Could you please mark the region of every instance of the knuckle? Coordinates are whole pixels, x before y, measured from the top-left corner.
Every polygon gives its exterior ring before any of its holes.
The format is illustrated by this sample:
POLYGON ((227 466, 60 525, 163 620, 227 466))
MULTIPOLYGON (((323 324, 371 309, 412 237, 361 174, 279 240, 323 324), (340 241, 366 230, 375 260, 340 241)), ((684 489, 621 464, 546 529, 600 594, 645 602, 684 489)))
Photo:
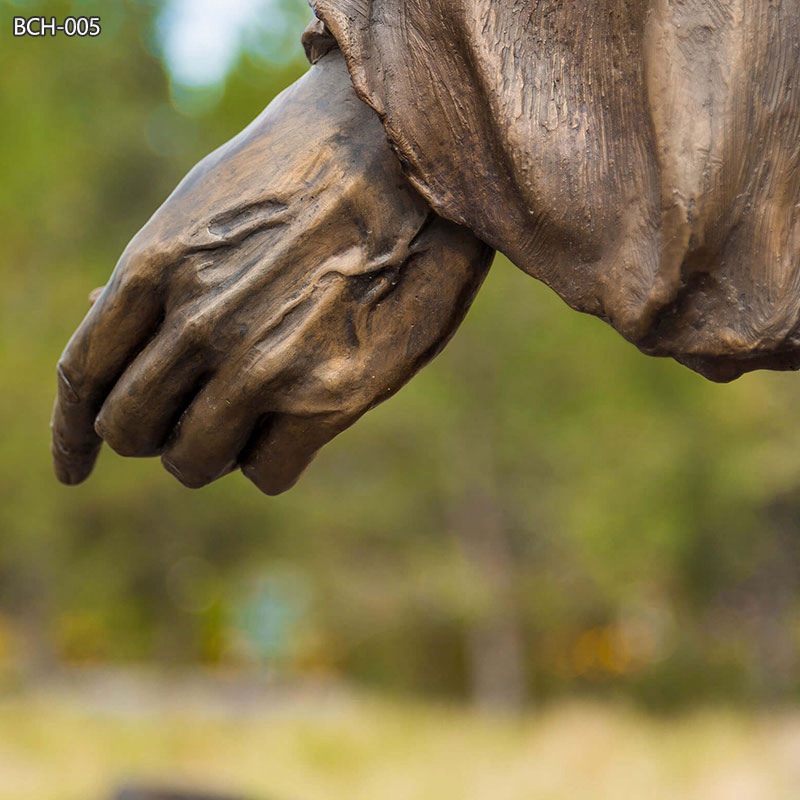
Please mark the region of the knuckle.
POLYGON ((122 255, 120 261, 125 263, 129 267, 137 270, 165 266, 172 256, 169 239, 162 235, 148 223, 132 238, 122 255))
POLYGON ((210 330, 212 323, 207 314, 200 311, 182 311, 177 313, 174 323, 174 328, 178 338, 191 344, 201 344, 208 340, 210 330))
POLYGON ((181 261, 182 255, 181 249, 175 240, 159 235, 145 226, 128 244, 118 261, 110 282, 111 287, 121 292, 129 292, 146 295, 151 295, 164 289, 170 273, 170 267, 181 261))
POLYGON ((116 288, 119 295, 136 296, 143 299, 154 295, 158 282, 153 271, 149 269, 140 268, 128 269, 121 277, 121 280, 116 288))
POLYGON ((374 374, 374 370, 359 357, 329 359, 319 364, 305 377, 303 384, 306 389, 306 400, 315 413, 323 413, 348 415, 362 412, 374 404, 376 398, 391 390, 391 382, 383 375, 374 374))
POLYGON ((150 246, 138 245, 135 238, 122 255, 118 263, 116 272, 123 280, 126 289, 133 291, 146 291, 152 288, 156 282, 162 266, 163 258, 156 249, 150 246))

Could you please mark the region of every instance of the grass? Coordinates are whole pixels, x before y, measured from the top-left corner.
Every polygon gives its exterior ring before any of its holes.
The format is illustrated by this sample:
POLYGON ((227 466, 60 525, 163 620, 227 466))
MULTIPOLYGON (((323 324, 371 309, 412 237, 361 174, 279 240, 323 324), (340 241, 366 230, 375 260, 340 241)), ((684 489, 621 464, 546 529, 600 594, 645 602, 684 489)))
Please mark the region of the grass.
POLYGON ((704 709, 674 718, 657 718, 616 705, 579 702, 562 703, 514 720, 482 715, 465 709, 400 701, 324 687, 278 692, 240 683, 182 677, 162 682, 97 677, 0 698, 0 800, 107 800, 116 785, 133 780, 241 794, 259 800, 644 800, 796 800, 800 797, 800 710, 753 713, 704 709))

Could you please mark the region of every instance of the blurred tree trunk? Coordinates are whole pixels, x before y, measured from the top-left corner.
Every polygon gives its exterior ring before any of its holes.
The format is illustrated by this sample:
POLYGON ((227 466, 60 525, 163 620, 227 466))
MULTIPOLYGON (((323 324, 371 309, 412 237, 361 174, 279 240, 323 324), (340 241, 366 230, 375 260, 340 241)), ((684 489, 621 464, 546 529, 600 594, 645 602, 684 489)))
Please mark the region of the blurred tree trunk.
POLYGON ((446 467, 450 486, 447 525, 476 582, 474 590, 478 602, 467 597, 468 619, 466 649, 471 696, 476 706, 489 711, 507 713, 522 710, 528 696, 522 611, 517 590, 518 567, 513 540, 503 499, 502 470, 498 462, 497 444, 503 427, 502 408, 508 378, 494 351, 493 333, 468 328, 454 346, 450 362, 454 371, 450 377, 450 386, 457 389, 460 414, 448 428, 448 438, 445 443, 446 467))
POLYGON ((467 648, 472 697, 477 706, 486 710, 506 712, 521 709, 527 698, 526 674, 522 628, 514 596, 515 570, 510 537, 504 528, 501 514, 490 498, 480 491, 475 491, 464 497, 454 529, 457 539, 464 554, 482 584, 478 589, 486 603, 471 623, 467 635, 467 648))
POLYGON ((751 621, 752 636, 757 645, 754 654, 763 696, 772 701, 798 689, 798 670, 800 666, 800 654, 797 636, 792 634, 800 609, 800 510, 795 494, 775 498, 768 508, 766 514, 767 528, 765 532, 771 539, 768 553, 746 587, 740 604, 743 611, 751 621))
MULTIPOLYGON (((469 618, 467 636, 467 653, 471 695, 476 706, 485 710, 504 713, 518 711, 524 706, 528 696, 523 627, 515 589, 517 573, 512 538, 506 527, 496 488, 491 478, 490 459, 481 459, 482 477, 463 481, 463 493, 451 504, 449 525, 458 546, 477 581, 475 591, 479 598, 475 613, 469 618)), ((452 463, 466 464, 463 459, 452 463)))

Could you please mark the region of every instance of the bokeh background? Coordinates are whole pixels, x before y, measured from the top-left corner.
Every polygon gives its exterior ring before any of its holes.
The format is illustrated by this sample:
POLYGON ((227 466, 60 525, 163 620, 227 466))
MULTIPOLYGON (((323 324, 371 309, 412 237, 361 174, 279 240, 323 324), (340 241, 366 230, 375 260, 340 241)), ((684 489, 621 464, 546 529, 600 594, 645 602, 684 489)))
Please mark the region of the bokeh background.
POLYGON ((153 461, 123 460, 105 449, 92 480, 77 489, 59 486, 50 471, 48 426, 57 357, 126 243, 194 162, 237 132, 306 67, 298 37, 310 15, 303 0, 0 2, 0 622, 0 798, 17 800, 106 798, 126 780, 227 791, 258 799, 433 798, 556 800, 563 798, 798 798, 800 788, 800 378, 791 374, 754 374, 727 386, 712 385, 673 362, 646 358, 597 320, 579 315, 500 256, 456 339, 411 384, 324 450, 295 489, 277 499, 262 496, 238 474, 195 493, 181 487, 153 461), (100 16, 103 34, 93 39, 12 37, 13 15, 100 16))

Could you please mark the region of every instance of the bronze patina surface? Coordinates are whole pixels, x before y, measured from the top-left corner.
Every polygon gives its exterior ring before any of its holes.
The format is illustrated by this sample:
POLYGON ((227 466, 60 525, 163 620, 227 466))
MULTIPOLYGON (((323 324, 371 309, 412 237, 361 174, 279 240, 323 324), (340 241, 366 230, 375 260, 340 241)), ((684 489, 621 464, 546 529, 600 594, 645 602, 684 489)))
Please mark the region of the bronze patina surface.
POLYGON ((794 369, 800 366, 800 3, 793 0, 612 0, 311 0, 317 19, 303 38, 313 69, 274 101, 245 131, 197 165, 127 247, 111 279, 66 348, 59 367, 59 396, 53 418, 53 449, 58 479, 75 484, 87 478, 103 440, 124 456, 161 455, 165 466, 188 486, 200 486, 238 467, 263 491, 275 494, 291 486, 321 446, 401 386, 444 345, 466 312, 496 249, 554 289, 573 308, 600 316, 646 353, 673 357, 714 380, 727 381, 755 368, 794 369))

